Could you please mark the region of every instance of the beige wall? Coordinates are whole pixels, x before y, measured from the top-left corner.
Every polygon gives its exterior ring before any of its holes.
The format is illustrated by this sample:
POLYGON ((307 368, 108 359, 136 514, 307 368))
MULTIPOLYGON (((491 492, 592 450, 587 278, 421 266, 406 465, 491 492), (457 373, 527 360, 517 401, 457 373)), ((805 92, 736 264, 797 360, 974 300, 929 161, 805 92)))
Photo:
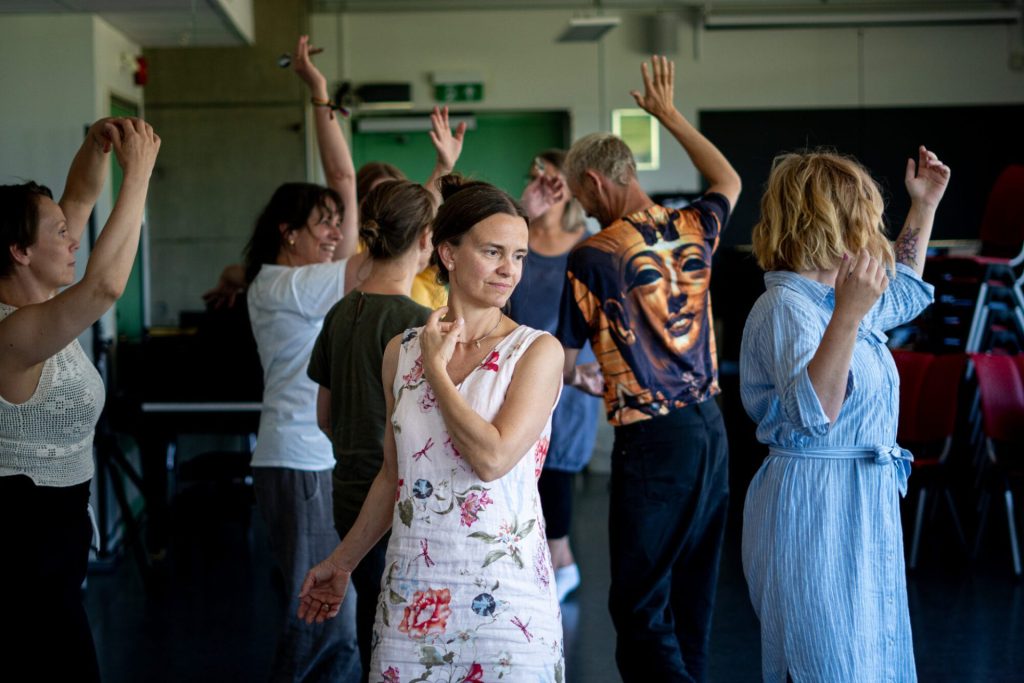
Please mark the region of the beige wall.
MULTIPOLYGON (((60 15, 17 15, 0 17, 0 90, 5 94, 0 100, 0 157, 4 162, 0 182, 13 183, 35 180, 50 187, 57 199, 62 194, 71 159, 83 141, 84 127, 103 116, 109 115, 109 98, 112 93, 141 104, 143 90, 133 85, 130 67, 121 66, 120 54, 139 55, 140 48, 99 18, 88 14, 64 14, 60 15)), ((113 205, 109 181, 97 201, 96 215, 99 226, 104 224, 113 205)), ((80 277, 87 263, 88 241, 84 238, 76 268, 80 277)), ((104 317, 105 331, 113 335, 113 312, 104 317)), ((87 353, 91 350, 91 331, 80 337, 87 353)))
MULTIPOLYGON (((677 104, 692 121, 699 109, 737 109, 975 104, 1024 102, 1024 73, 1008 69, 1010 49, 1022 50, 1020 28, 1004 26, 698 31, 685 21, 677 21, 677 104)), ((477 109, 529 109, 568 108, 572 114, 574 137, 610 126, 610 109, 634 106, 628 90, 640 86, 639 63, 651 49, 648 38, 651 12, 618 12, 624 22, 605 36, 602 48, 593 43, 562 44, 554 41, 573 14, 570 10, 491 11, 317 14, 310 25, 315 42, 329 48, 323 59, 332 80, 344 78, 355 82, 397 80, 412 82, 416 109, 432 106, 429 72, 445 69, 475 70, 484 74, 487 99, 477 109), (602 80, 606 88, 603 100, 599 86, 602 80)), ((662 170, 641 173, 641 180, 650 191, 697 190, 698 175, 669 137, 662 136, 662 170)))
POLYGON ((291 51, 308 18, 303 0, 258 0, 254 3, 256 15, 256 43, 251 46, 226 48, 147 49, 151 78, 147 89, 147 117, 162 136, 163 146, 151 186, 150 213, 151 220, 150 259, 152 279, 152 324, 177 326, 181 310, 202 310, 201 294, 214 285, 223 266, 238 262, 258 213, 279 183, 302 180, 307 178, 304 134, 304 87, 290 71, 278 68, 275 61, 282 52, 291 51))

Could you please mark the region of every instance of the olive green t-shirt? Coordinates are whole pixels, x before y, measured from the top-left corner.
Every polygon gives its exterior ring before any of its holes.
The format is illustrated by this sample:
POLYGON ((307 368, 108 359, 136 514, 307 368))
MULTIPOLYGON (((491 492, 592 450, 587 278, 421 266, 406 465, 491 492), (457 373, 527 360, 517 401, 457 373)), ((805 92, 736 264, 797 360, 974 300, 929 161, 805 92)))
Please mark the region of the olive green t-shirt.
POLYGON ((333 449, 336 462, 333 474, 334 523, 340 535, 344 536, 354 523, 373 481, 381 468, 386 407, 381 375, 384 350, 391 339, 410 328, 424 325, 431 310, 402 295, 370 294, 352 290, 328 312, 312 353, 307 373, 313 381, 331 391, 330 411, 333 449))

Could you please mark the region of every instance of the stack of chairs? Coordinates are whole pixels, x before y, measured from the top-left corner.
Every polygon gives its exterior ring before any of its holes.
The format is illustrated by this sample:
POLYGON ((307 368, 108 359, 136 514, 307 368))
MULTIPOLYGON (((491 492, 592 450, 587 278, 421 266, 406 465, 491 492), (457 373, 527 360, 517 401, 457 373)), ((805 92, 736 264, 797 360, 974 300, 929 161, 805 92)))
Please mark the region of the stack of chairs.
POLYGON ((900 445, 914 452, 910 499, 914 502, 915 513, 908 566, 912 570, 917 568, 925 517, 933 521, 940 506, 944 504, 962 548, 966 553, 968 546, 952 490, 957 475, 952 457, 955 442, 960 387, 963 382, 967 357, 960 353, 940 355, 922 352, 897 350, 892 353, 900 376, 900 414, 897 439, 900 445))
POLYGON ((1019 579, 1023 573, 1013 488, 1024 481, 1024 354, 971 354, 981 405, 980 435, 976 460, 980 493, 978 505, 980 514, 974 554, 979 554, 993 497, 1001 498, 1006 515, 1010 551, 1014 573, 1019 579))
POLYGON ((1001 173, 989 195, 980 228, 981 248, 979 256, 931 256, 926 263, 925 279, 936 287, 936 302, 925 315, 916 347, 934 352, 893 351, 901 379, 899 443, 916 453, 908 509, 914 515, 907 567, 917 569, 926 520, 934 520, 939 510, 946 510, 958 541, 967 548, 961 513, 972 506, 958 507, 957 501, 972 499, 977 514, 972 557, 977 558, 985 538, 993 499, 1004 509, 1013 573, 1024 577, 1014 491, 1024 476, 1024 218, 1024 165, 1010 165, 1001 173))
POLYGON ((932 350, 975 353, 992 348, 1001 348, 1012 353, 1024 351, 1024 297, 1021 293, 1024 273, 1024 165, 1014 164, 1004 169, 990 193, 980 227, 981 251, 977 256, 933 257, 927 261, 925 279, 936 286, 936 304, 929 313, 928 336, 932 350))

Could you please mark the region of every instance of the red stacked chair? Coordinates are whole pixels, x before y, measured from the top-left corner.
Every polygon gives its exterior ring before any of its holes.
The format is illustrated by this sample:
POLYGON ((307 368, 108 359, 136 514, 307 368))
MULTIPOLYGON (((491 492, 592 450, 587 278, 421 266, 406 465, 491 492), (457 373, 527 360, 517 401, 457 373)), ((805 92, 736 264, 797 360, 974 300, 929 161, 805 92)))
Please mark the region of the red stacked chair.
POLYGON ((984 441, 987 471, 990 484, 982 495, 982 514, 975 551, 979 548, 991 498, 991 489, 996 489, 1003 497, 1007 518, 1014 572, 1018 577, 1023 575, 1011 483, 1024 476, 1024 384, 1020 368, 1024 368, 1024 359, 1020 356, 981 354, 972 354, 971 359, 974 365, 981 399, 984 441))
POLYGON ((966 549, 967 544, 949 485, 949 459, 953 447, 960 385, 964 376, 966 356, 962 354, 937 355, 911 351, 894 351, 893 355, 900 377, 900 397, 898 443, 914 453, 912 485, 916 488, 916 510, 909 562, 909 569, 916 569, 927 502, 930 496, 932 517, 940 501, 945 502, 962 546, 966 549))

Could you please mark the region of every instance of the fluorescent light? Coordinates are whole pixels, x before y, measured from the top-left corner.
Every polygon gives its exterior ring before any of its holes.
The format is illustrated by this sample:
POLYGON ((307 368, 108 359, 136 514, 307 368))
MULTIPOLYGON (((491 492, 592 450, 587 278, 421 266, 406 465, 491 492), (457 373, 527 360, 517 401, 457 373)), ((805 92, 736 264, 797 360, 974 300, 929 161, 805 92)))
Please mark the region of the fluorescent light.
POLYGON ((837 12, 806 14, 710 14, 704 16, 704 27, 709 30, 799 28, 863 26, 950 25, 1011 24, 1019 22, 1022 16, 1018 10, 973 10, 969 11, 944 11, 853 13, 837 12))
MULTIPOLYGON (((396 133, 425 132, 432 129, 431 116, 425 115, 421 116, 390 116, 359 118, 355 120, 357 130, 361 133, 396 133)), ((476 120, 474 116, 450 116, 449 123, 453 129, 465 121, 468 130, 476 130, 476 120)))
POLYGON ((557 42, 594 42, 600 39, 605 33, 619 25, 621 21, 620 17, 604 16, 596 17, 582 17, 570 19, 568 28, 557 38, 557 42))

